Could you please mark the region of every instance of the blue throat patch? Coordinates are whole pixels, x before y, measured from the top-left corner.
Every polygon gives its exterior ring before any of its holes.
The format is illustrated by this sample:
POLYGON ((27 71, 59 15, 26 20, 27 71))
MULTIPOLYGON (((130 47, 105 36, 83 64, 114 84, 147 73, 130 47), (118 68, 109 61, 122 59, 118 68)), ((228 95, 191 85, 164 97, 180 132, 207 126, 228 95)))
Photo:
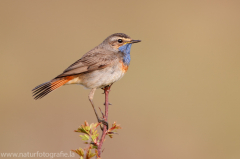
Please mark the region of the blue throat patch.
POLYGON ((123 62, 124 64, 129 65, 130 63, 131 57, 130 56, 130 52, 132 44, 130 43, 128 44, 126 44, 118 48, 118 50, 124 53, 123 62))

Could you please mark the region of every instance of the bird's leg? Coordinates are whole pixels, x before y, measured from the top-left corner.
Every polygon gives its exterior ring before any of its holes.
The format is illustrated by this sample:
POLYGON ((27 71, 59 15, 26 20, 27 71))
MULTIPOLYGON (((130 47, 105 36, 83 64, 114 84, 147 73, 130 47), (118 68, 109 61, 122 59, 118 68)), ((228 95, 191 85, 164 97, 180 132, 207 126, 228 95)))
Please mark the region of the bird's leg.
POLYGON ((93 101, 94 94, 96 90, 96 88, 93 88, 90 92, 88 98, 89 96, 89 100, 93 108, 98 121, 100 124, 100 122, 107 126, 107 130, 108 128, 108 124, 105 120, 101 119, 100 119, 94 106, 93 101))
POLYGON ((105 116, 100 107, 99 108, 99 109, 103 117, 105 116))

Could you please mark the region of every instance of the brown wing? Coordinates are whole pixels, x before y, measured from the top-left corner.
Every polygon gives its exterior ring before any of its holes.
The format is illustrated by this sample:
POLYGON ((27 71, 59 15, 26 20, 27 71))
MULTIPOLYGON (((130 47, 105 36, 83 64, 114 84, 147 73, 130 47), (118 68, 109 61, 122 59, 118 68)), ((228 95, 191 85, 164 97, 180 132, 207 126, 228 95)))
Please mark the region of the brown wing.
POLYGON ((73 75, 79 75, 77 74, 88 73, 97 70, 102 69, 112 64, 118 57, 116 53, 109 51, 104 50, 97 48, 95 48, 87 53, 80 59, 71 65, 61 74, 56 77, 57 78, 73 75))

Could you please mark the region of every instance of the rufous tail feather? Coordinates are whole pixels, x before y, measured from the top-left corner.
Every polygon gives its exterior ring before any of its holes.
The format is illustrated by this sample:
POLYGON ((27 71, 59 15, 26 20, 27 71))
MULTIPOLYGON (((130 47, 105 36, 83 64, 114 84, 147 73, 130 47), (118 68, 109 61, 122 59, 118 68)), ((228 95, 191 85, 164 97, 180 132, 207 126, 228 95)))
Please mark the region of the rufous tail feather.
POLYGON ((36 87, 32 90, 34 99, 40 99, 42 98, 54 90, 60 87, 65 84, 69 81, 73 79, 75 77, 71 76, 67 76, 67 77, 57 79, 53 79, 53 80, 42 84, 36 87))

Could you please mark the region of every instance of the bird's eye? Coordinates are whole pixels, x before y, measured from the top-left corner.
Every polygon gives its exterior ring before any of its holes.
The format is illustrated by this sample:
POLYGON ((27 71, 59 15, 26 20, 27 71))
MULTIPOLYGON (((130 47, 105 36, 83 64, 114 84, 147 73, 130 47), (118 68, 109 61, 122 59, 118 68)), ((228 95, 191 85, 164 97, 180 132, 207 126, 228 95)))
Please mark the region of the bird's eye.
POLYGON ((118 39, 118 42, 121 43, 124 41, 122 39, 118 39))

